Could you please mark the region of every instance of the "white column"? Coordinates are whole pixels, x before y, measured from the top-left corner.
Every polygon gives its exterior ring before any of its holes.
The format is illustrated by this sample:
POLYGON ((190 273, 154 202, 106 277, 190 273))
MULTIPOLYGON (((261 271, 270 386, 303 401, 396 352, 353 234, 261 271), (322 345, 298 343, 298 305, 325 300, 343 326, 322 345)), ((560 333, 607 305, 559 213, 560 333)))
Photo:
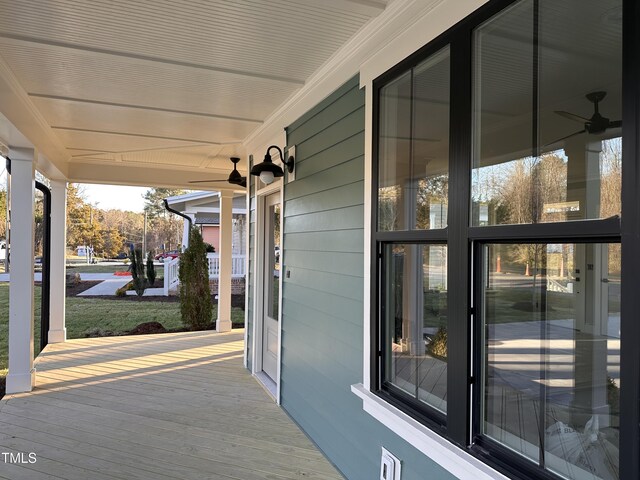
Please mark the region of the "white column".
POLYGON ((66 205, 67 182, 63 180, 51 180, 50 184, 51 190, 51 257, 50 270, 51 274, 50 291, 50 324, 48 338, 48 343, 58 343, 66 341, 65 309, 66 289, 66 205))
MULTIPOLYGON (((185 218, 183 221, 184 224, 183 227, 182 252, 183 251, 189 246, 189 237, 190 233, 189 228, 190 224, 185 218)), ((191 214, 185 214, 190 217, 194 225, 195 225, 195 215, 191 214)))
POLYGON ((231 320, 231 286, 232 264, 232 220, 233 192, 221 192, 220 199, 219 258, 220 265, 218 283, 218 315, 216 323, 216 330, 219 332, 225 332, 231 330, 232 325, 231 320))
POLYGON ((6 394, 31 391, 35 383, 35 371, 33 367, 34 343, 34 209, 35 178, 34 159, 36 154, 34 150, 21 149, 17 151, 11 151, 11 238, 10 253, 11 271, 10 275, 9 342, 8 374, 6 380, 6 394))

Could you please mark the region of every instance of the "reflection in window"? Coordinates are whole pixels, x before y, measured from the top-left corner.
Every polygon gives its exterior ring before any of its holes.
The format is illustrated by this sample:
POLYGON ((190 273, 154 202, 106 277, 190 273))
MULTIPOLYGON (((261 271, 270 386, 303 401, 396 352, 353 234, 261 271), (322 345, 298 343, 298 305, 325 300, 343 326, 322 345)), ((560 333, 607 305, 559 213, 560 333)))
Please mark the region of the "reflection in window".
POLYGON ((618 479, 620 359, 620 244, 494 244, 484 248, 482 293, 484 335, 483 410, 483 433, 543 467, 570 479, 618 479))
POLYGON ((444 229, 447 223, 449 139, 449 77, 450 73, 449 48, 445 48, 384 86, 380 91, 380 125, 378 149, 379 164, 378 231, 390 231, 420 229, 444 229))
POLYGON ((479 27, 474 33, 474 142, 472 182, 472 225, 520 224, 606 218, 621 213, 620 180, 621 176, 622 52, 621 0, 568 0, 560 2, 538 2, 530 0, 522 0, 479 27))
POLYGON ((268 207, 269 218, 268 223, 269 227, 267 233, 268 236, 266 245, 267 249, 266 254, 269 255, 269 269, 274 274, 269 278, 268 293, 269 302, 267 302, 268 314, 270 318, 278 320, 279 316, 279 288, 280 266, 280 204, 275 204, 268 207))
POLYGON ((443 245, 394 244, 385 246, 384 255, 385 260, 384 289, 386 298, 385 323, 386 334, 384 352, 385 364, 383 380, 405 394, 442 412, 446 412, 447 380, 447 247, 443 245))

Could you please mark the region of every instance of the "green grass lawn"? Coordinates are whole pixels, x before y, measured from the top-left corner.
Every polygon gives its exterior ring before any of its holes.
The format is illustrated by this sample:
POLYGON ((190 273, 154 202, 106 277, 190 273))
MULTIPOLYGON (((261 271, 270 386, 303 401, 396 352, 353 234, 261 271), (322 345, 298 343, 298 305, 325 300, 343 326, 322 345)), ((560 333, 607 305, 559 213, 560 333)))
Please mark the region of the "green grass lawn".
MULTIPOLYGON (((67 264, 67 273, 113 273, 117 271, 128 271, 128 266, 124 265, 110 264, 106 263, 104 264, 88 265, 85 263, 67 264)), ((164 265, 155 265, 156 274, 158 278, 162 278, 164 271, 164 265)))
MULTIPOLYGON (((115 335, 123 334, 143 322, 157 321, 169 330, 184 328, 181 320, 179 302, 155 302, 151 301, 139 302, 128 300, 110 300, 74 297, 67 297, 66 308, 66 326, 68 339, 83 338, 89 335, 97 333, 115 335)), ((9 292, 9 283, 0 283, 0 377, 5 377, 7 366, 8 344, 9 292)), ((35 354, 39 354, 40 314, 40 286, 35 286, 35 320, 34 324, 35 344, 35 354)), ((244 325, 244 311, 239 308, 232 308, 232 323, 236 326, 244 325)), ((214 303, 213 312, 213 318, 217 318, 217 307, 214 303)))

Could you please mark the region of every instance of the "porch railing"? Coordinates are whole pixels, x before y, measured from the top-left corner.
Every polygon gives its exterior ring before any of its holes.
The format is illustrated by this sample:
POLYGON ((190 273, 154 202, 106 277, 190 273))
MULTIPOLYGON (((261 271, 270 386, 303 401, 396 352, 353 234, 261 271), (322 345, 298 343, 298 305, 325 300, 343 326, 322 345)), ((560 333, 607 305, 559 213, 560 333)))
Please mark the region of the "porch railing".
MULTIPOLYGON (((179 269, 179 256, 178 258, 165 260, 164 271, 164 295, 168 296, 170 290, 174 290, 178 287, 179 283, 178 273, 179 269)), ((219 253, 207 253, 208 265, 209 279, 215 279, 219 277, 220 265, 219 253)), ((232 258, 232 278, 241 278, 245 276, 245 255, 234 255, 232 258)))

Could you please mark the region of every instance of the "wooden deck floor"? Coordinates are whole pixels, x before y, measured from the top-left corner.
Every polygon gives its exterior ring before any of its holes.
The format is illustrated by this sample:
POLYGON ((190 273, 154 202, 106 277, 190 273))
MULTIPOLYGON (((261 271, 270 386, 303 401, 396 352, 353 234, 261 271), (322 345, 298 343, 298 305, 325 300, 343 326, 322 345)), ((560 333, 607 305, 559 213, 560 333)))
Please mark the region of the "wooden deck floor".
POLYGON ((4 462, 0 455, 0 477, 8 480, 71 479, 113 480, 224 479, 252 480, 263 479, 343 479, 340 475, 243 367, 243 332, 237 330, 224 334, 202 332, 74 340, 49 346, 37 361, 37 387, 32 393, 6 396, 0 403, 0 452, 35 454, 37 462, 18 465, 4 462))

